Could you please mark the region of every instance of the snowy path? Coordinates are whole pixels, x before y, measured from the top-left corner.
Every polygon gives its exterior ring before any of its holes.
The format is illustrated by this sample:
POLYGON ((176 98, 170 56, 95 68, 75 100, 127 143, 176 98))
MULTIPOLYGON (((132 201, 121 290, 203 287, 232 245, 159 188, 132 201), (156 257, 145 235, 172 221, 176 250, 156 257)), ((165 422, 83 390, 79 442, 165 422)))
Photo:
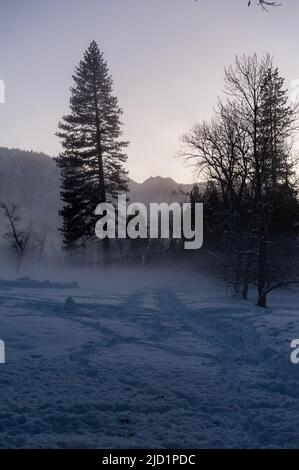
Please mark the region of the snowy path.
POLYGON ((178 447, 299 447, 299 367, 290 363, 290 341, 299 336, 299 323, 297 309, 298 294, 292 294, 293 302, 285 309, 279 306, 265 315, 250 303, 240 302, 211 292, 182 289, 149 287, 115 293, 96 289, 57 290, 0 289, 0 337, 6 342, 7 364, 0 366, 0 447, 178 447), (69 295, 77 302, 73 309, 65 309, 64 302, 69 295))

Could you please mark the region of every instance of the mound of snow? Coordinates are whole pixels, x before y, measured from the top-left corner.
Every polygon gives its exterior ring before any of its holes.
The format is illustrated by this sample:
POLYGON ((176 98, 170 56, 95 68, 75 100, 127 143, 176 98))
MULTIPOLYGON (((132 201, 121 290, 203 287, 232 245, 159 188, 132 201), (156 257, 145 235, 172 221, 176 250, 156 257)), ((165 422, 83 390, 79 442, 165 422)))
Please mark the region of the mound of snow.
POLYGON ((76 282, 66 283, 52 282, 48 280, 42 281, 35 280, 28 277, 23 277, 16 280, 0 280, 0 287, 25 288, 42 288, 61 289, 78 288, 79 286, 76 282))

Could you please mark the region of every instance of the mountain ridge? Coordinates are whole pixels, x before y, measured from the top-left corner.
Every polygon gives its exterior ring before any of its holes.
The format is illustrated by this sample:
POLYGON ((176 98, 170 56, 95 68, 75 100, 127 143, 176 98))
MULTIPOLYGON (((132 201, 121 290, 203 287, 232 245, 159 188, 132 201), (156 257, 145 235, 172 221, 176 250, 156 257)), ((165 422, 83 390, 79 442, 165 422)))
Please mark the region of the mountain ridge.
MULTIPOLYGON (((61 207, 60 194, 60 173, 53 158, 42 152, 36 152, 12 148, 0 147, 0 202, 17 205, 25 209, 34 223, 42 230, 53 233, 57 233, 57 227, 61 226, 59 211, 61 207)), ((146 204, 153 202, 181 202, 187 201, 187 194, 192 188, 193 184, 179 184, 170 177, 152 176, 140 183, 128 178, 129 191, 128 196, 130 202, 140 202, 146 204)), ((3 215, 0 215, 1 227, 6 226, 3 222, 3 215)))

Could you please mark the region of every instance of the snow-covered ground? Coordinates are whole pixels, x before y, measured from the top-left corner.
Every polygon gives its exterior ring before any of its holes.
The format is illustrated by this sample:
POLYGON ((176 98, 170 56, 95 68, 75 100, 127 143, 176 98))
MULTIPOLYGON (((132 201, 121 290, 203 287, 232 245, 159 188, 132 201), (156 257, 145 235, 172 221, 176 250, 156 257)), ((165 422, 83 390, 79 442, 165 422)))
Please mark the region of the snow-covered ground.
POLYGON ((116 448, 138 447, 149 448, 280 447, 299 447, 299 367, 290 362, 290 342, 299 336, 299 293, 295 291, 279 293, 270 298, 271 307, 267 312, 255 307, 252 300, 245 302, 232 298, 215 284, 193 276, 193 281, 172 278, 166 282, 167 275, 147 277, 136 273, 130 276, 122 275, 116 283, 104 276, 91 284, 87 279, 79 281, 80 286, 39 285, 28 282, 28 288, 0 282, 0 338, 5 341, 7 363, 0 366, 0 447, 93 447, 116 448))

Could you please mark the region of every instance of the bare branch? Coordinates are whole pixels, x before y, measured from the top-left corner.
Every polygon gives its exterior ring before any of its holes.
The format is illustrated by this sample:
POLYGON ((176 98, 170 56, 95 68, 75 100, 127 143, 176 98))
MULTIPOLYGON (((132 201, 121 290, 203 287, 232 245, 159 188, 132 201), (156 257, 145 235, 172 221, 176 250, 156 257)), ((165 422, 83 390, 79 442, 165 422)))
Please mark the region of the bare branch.
MULTIPOLYGON (((275 1, 258 0, 258 5, 262 7, 264 10, 268 11, 269 6, 270 7, 274 7, 281 6, 281 4, 275 1)), ((251 1, 249 1, 248 6, 252 5, 251 4, 251 1)))

